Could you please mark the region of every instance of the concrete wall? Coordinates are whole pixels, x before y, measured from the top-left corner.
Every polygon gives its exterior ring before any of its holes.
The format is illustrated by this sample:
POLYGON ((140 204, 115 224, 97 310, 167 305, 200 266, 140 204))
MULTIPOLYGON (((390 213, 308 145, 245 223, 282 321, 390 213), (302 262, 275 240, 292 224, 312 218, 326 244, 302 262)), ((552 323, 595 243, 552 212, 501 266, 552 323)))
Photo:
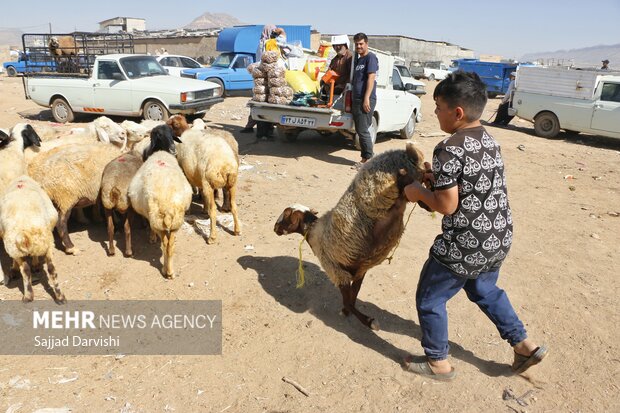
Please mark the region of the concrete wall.
POLYGON ((165 48, 169 54, 176 54, 183 55, 194 58, 202 62, 208 62, 211 57, 215 57, 220 54, 216 50, 216 46, 217 36, 207 36, 205 37, 190 37, 168 38, 140 38, 134 39, 135 49, 136 53, 146 53, 155 54, 157 49, 165 48))
MULTIPOLYGON (((369 47, 390 52, 405 59, 408 66, 412 61, 441 61, 448 65, 451 65, 453 59, 466 58, 474 58, 474 51, 460 48, 458 45, 452 45, 440 42, 434 42, 416 39, 400 36, 371 36, 369 38, 369 47)), ((321 39, 329 41, 332 35, 323 35, 321 39)), ((349 36, 351 49, 354 49, 352 36, 349 36)))

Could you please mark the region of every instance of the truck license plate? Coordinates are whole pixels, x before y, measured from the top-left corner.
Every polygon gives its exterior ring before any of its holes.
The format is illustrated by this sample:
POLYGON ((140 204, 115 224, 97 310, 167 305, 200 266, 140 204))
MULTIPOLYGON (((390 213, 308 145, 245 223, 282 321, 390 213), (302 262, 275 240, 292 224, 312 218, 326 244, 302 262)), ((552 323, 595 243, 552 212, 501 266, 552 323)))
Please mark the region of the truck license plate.
POLYGON ((316 119, 303 117, 288 116, 282 115, 280 124, 287 125, 303 127, 314 127, 316 123, 316 119))

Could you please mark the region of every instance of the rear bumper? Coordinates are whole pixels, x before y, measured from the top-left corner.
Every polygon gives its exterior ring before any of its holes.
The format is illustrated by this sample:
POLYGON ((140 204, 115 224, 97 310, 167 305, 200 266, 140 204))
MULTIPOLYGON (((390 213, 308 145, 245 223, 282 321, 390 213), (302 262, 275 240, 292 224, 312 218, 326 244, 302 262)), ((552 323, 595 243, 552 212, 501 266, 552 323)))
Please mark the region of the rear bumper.
POLYGON ((208 110, 212 106, 223 101, 225 99, 221 97, 216 97, 209 99, 204 99, 199 101, 191 102, 175 105, 170 105, 169 108, 171 112, 180 113, 192 113, 204 111, 208 110))

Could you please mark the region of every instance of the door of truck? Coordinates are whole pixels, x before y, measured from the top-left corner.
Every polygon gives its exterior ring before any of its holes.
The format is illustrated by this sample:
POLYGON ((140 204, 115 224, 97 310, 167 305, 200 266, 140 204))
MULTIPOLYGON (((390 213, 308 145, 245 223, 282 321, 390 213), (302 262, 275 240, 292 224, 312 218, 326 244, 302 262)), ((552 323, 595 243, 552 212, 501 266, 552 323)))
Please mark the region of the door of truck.
POLYGON ((592 129, 610 132, 620 133, 620 83, 602 82, 600 98, 594 102, 591 126, 592 129))
POLYGON ((254 85, 252 75, 247 71, 247 67, 252 64, 254 59, 250 55, 242 54, 237 54, 230 66, 229 80, 230 84, 226 86, 228 90, 243 90, 252 89, 254 85))
POLYGON ((116 114, 128 114, 132 112, 131 83, 121 70, 117 62, 113 60, 99 60, 95 75, 96 77, 93 82, 94 112, 99 112, 104 109, 103 113, 116 114))

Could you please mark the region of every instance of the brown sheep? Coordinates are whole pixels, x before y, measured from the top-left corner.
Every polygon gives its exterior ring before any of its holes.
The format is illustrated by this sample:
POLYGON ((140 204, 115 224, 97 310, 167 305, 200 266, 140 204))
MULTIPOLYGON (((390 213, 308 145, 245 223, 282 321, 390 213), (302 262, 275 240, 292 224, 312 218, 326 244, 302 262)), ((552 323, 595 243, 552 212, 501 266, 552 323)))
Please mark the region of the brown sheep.
POLYGON ((403 187, 416 180, 421 180, 423 172, 423 161, 422 156, 411 143, 407 143, 406 150, 396 150, 385 152, 373 158, 362 167, 335 207, 319 218, 316 211, 304 206, 296 204, 285 209, 276 222, 274 229, 277 235, 296 233, 303 235, 320 262, 330 280, 340 289, 343 299, 342 313, 347 316, 352 313, 365 325, 375 330, 379 330, 378 322, 357 310, 355 304, 363 280, 368 270, 383 262, 399 241, 404 229, 403 219, 407 201, 403 187))
POLYGON ((72 36, 51 36, 48 41, 48 45, 50 52, 53 56, 71 56, 77 55, 77 46, 75 40, 72 36))

